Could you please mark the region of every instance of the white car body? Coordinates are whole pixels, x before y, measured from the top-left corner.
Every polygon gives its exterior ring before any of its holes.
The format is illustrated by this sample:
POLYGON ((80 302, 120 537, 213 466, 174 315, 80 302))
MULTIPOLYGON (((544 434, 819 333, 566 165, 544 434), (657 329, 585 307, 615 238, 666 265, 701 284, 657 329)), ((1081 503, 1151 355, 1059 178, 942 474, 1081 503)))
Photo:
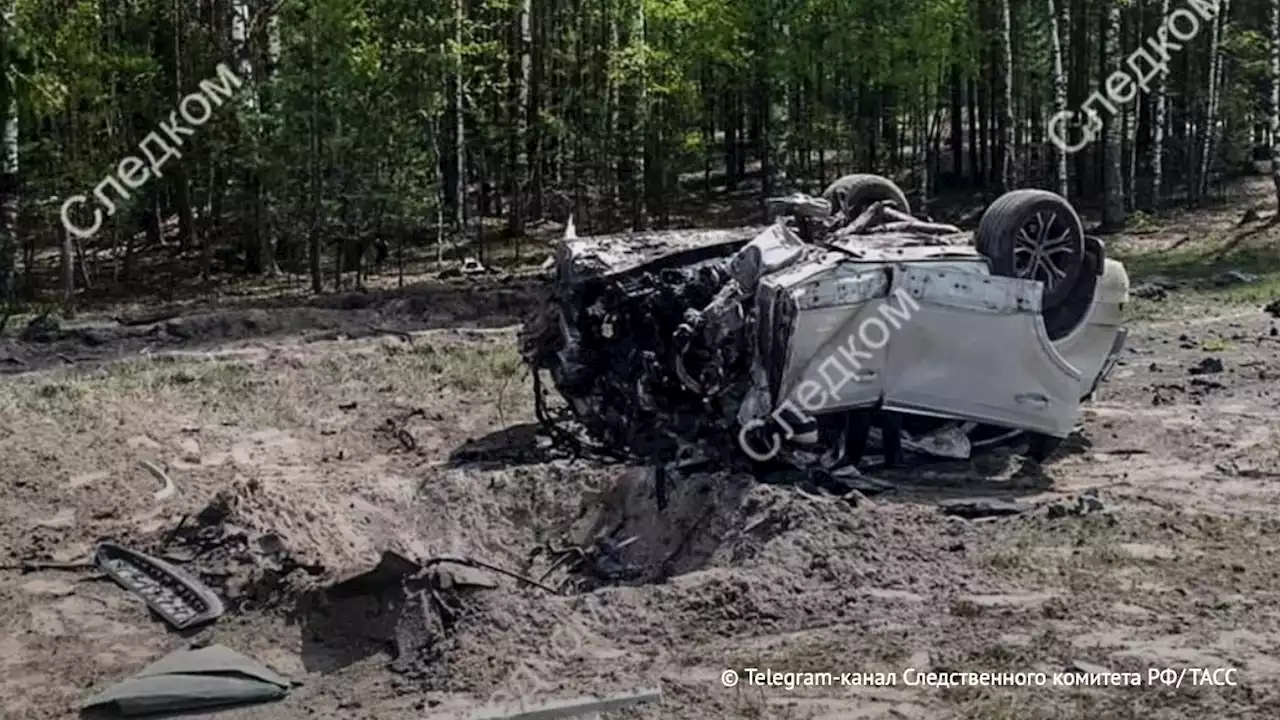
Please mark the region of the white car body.
MULTIPOLYGON (((1006 235, 1056 207, 1080 227, 1066 201, 1039 191, 1019 191, 989 213, 1001 230, 974 235, 931 222, 839 226, 816 243, 801 238, 809 229, 798 215, 785 216, 766 228, 713 231, 678 231, 579 238, 569 232, 556 251, 549 301, 522 332, 522 356, 537 370, 547 370, 574 414, 602 444, 630 448, 636 455, 663 457, 713 436, 736 435, 743 449, 749 428, 759 428, 798 447, 824 446, 839 456, 850 445, 851 423, 877 422, 905 436, 901 419, 910 417, 915 438, 950 426, 1028 432, 1042 440, 1068 437, 1079 420, 1080 408, 1116 362, 1126 337, 1122 314, 1130 283, 1122 263, 1107 258, 1101 241, 1078 234, 1080 270, 1058 285, 1049 311, 1042 310, 1043 282, 993 271, 994 249, 1015 247, 1006 235), (805 423, 803 431, 779 432, 778 424, 805 423)), ((788 198, 786 207, 821 218, 826 209, 811 197, 788 198)))
MULTIPOLYGON (((785 342, 785 361, 769 407, 753 406, 739 420, 761 418, 788 398, 815 395, 814 386, 822 388, 828 401, 819 408, 801 408, 817 415, 877 406, 886 410, 985 423, 1061 437, 1068 435, 1078 420, 1080 401, 1091 393, 1123 343, 1122 309, 1128 294, 1128 276, 1120 262, 1107 259, 1088 314, 1072 332, 1057 341, 1050 340, 1040 310, 1040 282, 990 275, 987 261, 970 245, 917 246, 872 248, 852 246, 797 264, 801 254, 782 251, 804 243, 781 223, 758 236, 744 251, 775 259, 758 281, 757 308, 760 317, 778 317, 781 306, 796 308, 785 338, 772 338, 774 343, 785 342)), ((766 363, 777 348, 760 347, 766 363)))

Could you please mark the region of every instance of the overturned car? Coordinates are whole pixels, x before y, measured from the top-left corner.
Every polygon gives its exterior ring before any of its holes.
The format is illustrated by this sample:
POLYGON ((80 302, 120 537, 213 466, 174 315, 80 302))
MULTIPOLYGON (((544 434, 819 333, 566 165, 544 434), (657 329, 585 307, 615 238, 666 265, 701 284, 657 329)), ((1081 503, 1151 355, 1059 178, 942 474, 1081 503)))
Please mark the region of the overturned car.
POLYGON ((540 380, 547 373, 573 416, 602 448, 653 461, 784 461, 794 465, 855 466, 860 462, 899 463, 904 451, 964 459, 976 448, 1025 437, 1032 457, 1043 461, 1077 423, 1081 403, 1089 399, 1115 362, 1126 338, 1121 315, 1130 284, 1122 263, 1106 257, 1103 242, 1085 234, 1079 216, 1064 198, 1038 189, 1007 192, 987 208, 975 233, 913 217, 903 192, 883 176, 851 175, 834 182, 819 199, 801 194, 769 201, 775 223, 765 228, 718 231, 681 231, 578 238, 570 231, 557 250, 548 300, 522 330, 521 355, 536 370, 539 415, 551 422, 540 380))

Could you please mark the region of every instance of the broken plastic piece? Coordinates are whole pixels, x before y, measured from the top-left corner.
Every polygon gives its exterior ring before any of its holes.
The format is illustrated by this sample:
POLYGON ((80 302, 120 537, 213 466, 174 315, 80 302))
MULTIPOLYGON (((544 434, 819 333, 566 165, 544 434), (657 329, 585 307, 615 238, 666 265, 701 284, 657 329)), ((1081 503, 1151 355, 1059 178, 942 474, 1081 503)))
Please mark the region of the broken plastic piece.
POLYGON ((141 597, 147 605, 173 627, 180 630, 213 621, 224 613, 224 604, 213 591, 175 566, 145 554, 111 543, 101 543, 95 551, 95 563, 115 581, 141 597))
POLYGON ((486 573, 477 568, 463 565, 443 565, 433 568, 435 585, 443 590, 467 588, 494 589, 498 587, 497 583, 486 573))
POLYGON ((824 220, 830 217, 832 213, 832 206, 830 202, 824 199, 810 196, 802 193, 794 193, 788 196, 766 198, 766 209, 772 217, 789 215, 820 220, 824 220))
POLYGON ((331 586, 325 593, 332 598, 350 597, 360 595, 374 595, 392 587, 398 587, 406 577, 431 577, 434 586, 442 590, 469 588, 492 589, 497 587, 497 583, 482 569, 483 565, 466 559, 434 558, 424 563, 420 563, 393 551, 383 551, 378 564, 371 569, 346 578, 331 586), (429 575, 422 574, 429 568, 429 575))
POLYGON ((177 490, 176 486, 168 475, 154 463, 145 460, 140 463, 142 468, 146 470, 162 484, 161 490, 156 491, 153 496, 155 500, 166 500, 176 494, 177 490))
POLYGON ((81 706, 88 716, 107 717, 128 717, 158 713, 175 713, 233 705, 278 700, 288 694, 291 682, 250 658, 222 645, 214 645, 205 648, 180 650, 168 655, 131 677, 86 700, 81 706))

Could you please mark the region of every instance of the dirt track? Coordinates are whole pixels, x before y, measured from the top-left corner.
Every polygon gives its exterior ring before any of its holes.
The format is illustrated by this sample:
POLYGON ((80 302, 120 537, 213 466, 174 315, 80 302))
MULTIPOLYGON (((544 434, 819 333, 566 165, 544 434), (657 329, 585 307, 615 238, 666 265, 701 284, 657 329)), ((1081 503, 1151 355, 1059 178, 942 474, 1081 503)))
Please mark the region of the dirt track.
MULTIPOLYGON (((281 703, 225 714, 232 719, 467 717, 478 702, 663 687, 664 706, 617 717, 725 719, 738 718, 1280 718, 1280 563, 1274 540, 1280 530, 1280 338, 1259 306, 1179 293, 1155 307, 1160 319, 1134 321, 1126 359, 1085 416, 1083 433, 1040 471, 1007 453, 887 476, 897 489, 855 504, 808 489, 715 475, 685 477, 660 513, 645 470, 551 457, 532 431, 531 390, 514 351, 513 323, 526 292, 470 310, 465 297, 442 311, 444 290, 421 306, 263 311, 251 329, 212 339, 256 341, 164 362, 137 357, 136 337, 110 337, 93 350, 95 360, 128 354, 132 359, 89 368, 48 366, 74 339, 7 345, 32 371, 0 384, 0 562, 81 559, 103 537, 154 550, 182 520, 220 497, 228 516, 207 532, 243 538, 192 563, 232 602, 233 612, 191 639, 172 634, 124 590, 85 571, 0 571, 0 717, 63 718, 84 697, 194 639, 227 644, 302 682, 281 703), (547 547, 585 543, 607 531, 640 538, 623 551, 642 581, 560 596, 490 573, 500 587, 465 594, 460 614, 447 629, 415 603, 358 599, 327 605, 308 591, 372 565, 384 548, 420 558, 464 555, 537 578, 548 566, 547 547), (1237 668, 1235 687, 911 687, 902 671, 1057 673, 1077 665, 1146 675, 1149 668, 1237 668), (721 672, 750 667, 796 672, 895 672, 893 687, 723 687, 721 672), (976 522, 943 516, 937 503, 962 496, 1016 499, 1038 507, 1018 516, 976 522), (180 489, 175 499, 154 501, 155 480, 137 467, 146 458, 165 465, 180 489), (311 333, 394 324, 413 338, 376 331, 342 341, 311 333), (1205 358, 1220 360, 1222 372, 1190 373, 1205 358)), ((190 339, 163 329, 173 349, 191 348, 190 339)))

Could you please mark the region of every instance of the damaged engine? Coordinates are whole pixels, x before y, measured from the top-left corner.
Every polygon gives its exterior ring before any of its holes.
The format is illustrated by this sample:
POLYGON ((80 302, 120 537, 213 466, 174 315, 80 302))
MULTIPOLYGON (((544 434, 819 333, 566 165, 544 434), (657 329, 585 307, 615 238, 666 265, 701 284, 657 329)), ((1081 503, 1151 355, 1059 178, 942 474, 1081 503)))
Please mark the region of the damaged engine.
MULTIPOLYGON (((747 319, 740 302, 726 300, 732 282, 724 253, 747 242, 747 236, 705 249, 690 249, 652 265, 638 265, 623 272, 583 278, 580 282, 557 282, 542 313, 526 328, 522 341, 523 357, 535 368, 546 369, 576 418, 601 445, 638 457, 672 457, 681 447, 733 431, 737 407, 734 401, 745 389, 750 349, 743 331, 747 319), (720 307, 737 320, 708 334, 698 309, 720 307), (727 331, 736 324, 739 332, 727 331)), ((579 276, 581 257, 564 256, 561 274, 579 276)), ((634 236, 618 242, 638 242, 634 236)))

